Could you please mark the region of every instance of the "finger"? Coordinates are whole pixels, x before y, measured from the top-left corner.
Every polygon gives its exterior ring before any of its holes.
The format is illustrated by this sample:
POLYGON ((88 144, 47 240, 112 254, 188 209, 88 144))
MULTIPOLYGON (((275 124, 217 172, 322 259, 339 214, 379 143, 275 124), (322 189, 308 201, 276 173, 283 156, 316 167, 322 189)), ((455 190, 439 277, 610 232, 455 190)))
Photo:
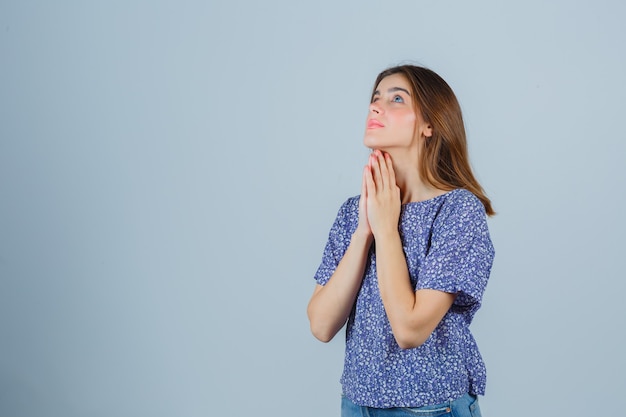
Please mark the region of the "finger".
POLYGON ((365 175, 365 188, 366 186, 365 195, 368 197, 374 194, 376 190, 376 187, 372 171, 373 171, 371 165, 368 165, 365 170, 364 177, 365 175))
POLYGON ((367 188, 366 181, 367 183, 366 173, 368 169, 368 166, 365 166, 363 171, 362 178, 361 193, 359 201, 358 213, 359 217, 359 222, 366 221, 367 216, 366 212, 367 200, 367 188))
POLYGON ((385 189, 389 189, 390 184, 389 171, 387 165, 387 160, 386 155, 379 151, 378 157, 381 173, 381 182, 384 190, 385 189))
POLYGON ((381 180, 382 181, 381 177, 380 166, 378 158, 376 154, 376 150, 371 154, 370 159, 370 166, 374 183, 378 189, 382 188, 381 180))
POLYGON ((391 161, 391 157, 387 152, 385 155, 385 160, 387 163, 387 169, 389 172, 389 182, 391 187, 392 187, 397 184, 396 183, 396 172, 393 168, 393 162, 391 161))
POLYGON ((366 186, 367 180, 367 173, 369 169, 370 168, 366 165, 364 168, 363 172, 362 181, 361 194, 361 198, 364 200, 367 196, 367 184, 366 186))

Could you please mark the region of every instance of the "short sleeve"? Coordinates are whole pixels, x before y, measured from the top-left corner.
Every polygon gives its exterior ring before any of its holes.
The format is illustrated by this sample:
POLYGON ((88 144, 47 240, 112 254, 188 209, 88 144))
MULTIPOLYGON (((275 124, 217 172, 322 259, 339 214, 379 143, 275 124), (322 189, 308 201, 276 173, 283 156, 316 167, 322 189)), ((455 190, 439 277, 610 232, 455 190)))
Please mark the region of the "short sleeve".
POLYGON ((324 249, 321 262, 314 276, 318 284, 325 285, 333 274, 346 251, 349 245, 352 234, 356 227, 354 218, 358 219, 358 196, 349 199, 343 203, 330 230, 327 243, 324 249))
POLYGON ((468 191, 464 191, 452 201, 446 202, 435 220, 429 249, 418 270, 416 289, 433 289, 445 292, 458 294, 454 306, 475 311, 480 306, 483 294, 487 284, 495 252, 489 235, 484 207, 478 198, 468 191))

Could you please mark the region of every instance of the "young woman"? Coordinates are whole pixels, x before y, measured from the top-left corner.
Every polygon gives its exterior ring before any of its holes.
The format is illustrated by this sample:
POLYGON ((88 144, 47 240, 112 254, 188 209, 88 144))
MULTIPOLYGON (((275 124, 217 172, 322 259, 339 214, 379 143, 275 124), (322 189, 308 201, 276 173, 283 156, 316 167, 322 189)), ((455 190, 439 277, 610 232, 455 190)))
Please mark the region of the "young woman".
POLYGON ((453 92, 446 82, 431 70, 415 66, 399 66, 382 71, 374 85, 363 144, 373 150, 364 169, 360 196, 350 198, 343 204, 331 229, 321 263, 315 275, 317 284, 307 310, 312 333, 321 341, 330 341, 347 321, 345 362, 342 378, 342 416, 481 416, 476 395, 484 395, 486 375, 485 367, 469 326, 480 304, 490 274, 494 253, 485 216, 494 214, 490 201, 473 175, 468 159, 465 132, 460 107, 453 92))

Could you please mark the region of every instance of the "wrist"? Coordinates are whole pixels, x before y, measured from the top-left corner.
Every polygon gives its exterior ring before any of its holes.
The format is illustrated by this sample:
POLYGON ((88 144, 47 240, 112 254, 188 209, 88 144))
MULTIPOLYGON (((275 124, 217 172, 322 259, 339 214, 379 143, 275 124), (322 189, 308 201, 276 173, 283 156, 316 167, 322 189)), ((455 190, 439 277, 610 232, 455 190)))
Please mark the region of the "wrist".
POLYGON ((371 230, 367 230, 362 228, 357 227, 357 228, 352 235, 352 239, 355 240, 361 240, 367 242, 365 243, 370 243, 372 242, 374 238, 372 233, 371 230))
POLYGON ((393 240, 399 239, 399 232, 397 228, 382 228, 373 233, 374 239, 378 242, 393 240))

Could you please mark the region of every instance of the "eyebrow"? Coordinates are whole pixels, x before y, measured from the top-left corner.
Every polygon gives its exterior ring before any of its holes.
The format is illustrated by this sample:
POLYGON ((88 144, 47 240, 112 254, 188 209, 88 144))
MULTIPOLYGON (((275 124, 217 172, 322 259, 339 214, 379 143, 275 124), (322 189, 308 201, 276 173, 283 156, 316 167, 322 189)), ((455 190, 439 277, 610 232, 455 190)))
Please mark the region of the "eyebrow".
MULTIPOLYGON (((399 91, 405 92, 407 95, 411 96, 410 92, 407 90, 403 88, 399 87, 393 87, 388 89, 388 93, 399 91)), ((380 95, 380 91, 379 90, 375 90, 373 95, 380 95)))

